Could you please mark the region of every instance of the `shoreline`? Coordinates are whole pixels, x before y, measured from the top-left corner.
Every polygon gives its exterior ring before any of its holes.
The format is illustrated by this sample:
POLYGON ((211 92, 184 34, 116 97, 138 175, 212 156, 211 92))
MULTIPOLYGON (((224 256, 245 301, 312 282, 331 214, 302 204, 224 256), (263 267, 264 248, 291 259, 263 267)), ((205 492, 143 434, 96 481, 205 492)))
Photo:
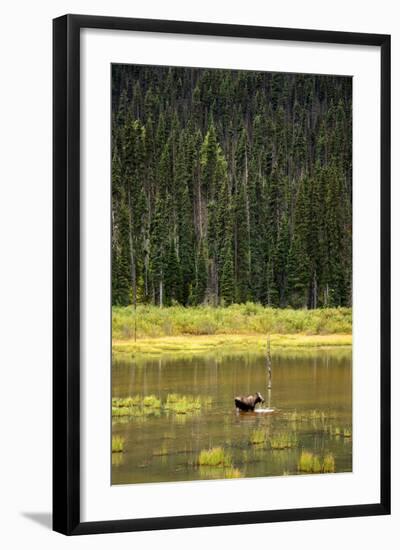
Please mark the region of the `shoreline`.
MULTIPOLYGON (((231 354, 245 352, 260 353, 266 350, 267 340, 266 335, 256 334, 218 334, 216 335, 187 335, 146 338, 140 338, 136 342, 132 339, 113 339, 112 344, 112 354, 114 359, 144 358, 156 358, 167 355, 182 356, 207 354, 211 353, 231 354)), ((294 334, 270 334, 271 352, 301 352, 323 350, 346 349, 351 351, 352 341, 352 334, 341 334, 311 335, 300 333, 294 334)))

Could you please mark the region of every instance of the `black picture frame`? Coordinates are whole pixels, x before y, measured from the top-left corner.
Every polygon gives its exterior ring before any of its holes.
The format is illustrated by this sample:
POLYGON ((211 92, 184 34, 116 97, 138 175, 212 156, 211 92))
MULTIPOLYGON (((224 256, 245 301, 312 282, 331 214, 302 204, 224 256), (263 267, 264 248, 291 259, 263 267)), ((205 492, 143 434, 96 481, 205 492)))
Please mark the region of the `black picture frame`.
POLYGON ((53 530, 69 535, 259 523, 379 515, 390 514, 390 36, 386 35, 207 23, 78 15, 66 15, 53 20, 53 282, 53 530), (381 52, 381 134, 380 138, 381 250, 381 322, 380 375, 381 425, 380 472, 381 493, 379 502, 356 505, 213 514, 90 522, 81 522, 80 517, 80 30, 85 28, 250 38, 370 46, 378 46, 381 52))

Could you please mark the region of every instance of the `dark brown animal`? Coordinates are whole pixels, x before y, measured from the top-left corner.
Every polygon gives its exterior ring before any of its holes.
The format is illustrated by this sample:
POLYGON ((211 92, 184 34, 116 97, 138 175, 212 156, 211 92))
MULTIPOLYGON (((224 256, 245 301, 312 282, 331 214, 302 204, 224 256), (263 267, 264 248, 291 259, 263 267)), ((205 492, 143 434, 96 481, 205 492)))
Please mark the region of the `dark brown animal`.
POLYGON ((250 411, 254 411, 255 407, 257 403, 263 403, 265 400, 259 392, 256 392, 256 394, 247 396, 245 397, 241 396, 234 399, 236 407, 239 410, 247 412, 250 411))

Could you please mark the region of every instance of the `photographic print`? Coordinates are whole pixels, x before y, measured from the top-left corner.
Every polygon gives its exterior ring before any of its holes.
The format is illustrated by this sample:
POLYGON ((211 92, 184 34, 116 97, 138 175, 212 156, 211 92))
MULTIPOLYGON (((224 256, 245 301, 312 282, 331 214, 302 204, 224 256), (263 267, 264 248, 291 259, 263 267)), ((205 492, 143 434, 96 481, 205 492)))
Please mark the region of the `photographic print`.
POLYGON ((122 484, 341 473, 352 471, 352 78, 345 76, 263 72, 239 70, 115 64, 111 65, 112 228, 112 441, 112 484, 122 484))

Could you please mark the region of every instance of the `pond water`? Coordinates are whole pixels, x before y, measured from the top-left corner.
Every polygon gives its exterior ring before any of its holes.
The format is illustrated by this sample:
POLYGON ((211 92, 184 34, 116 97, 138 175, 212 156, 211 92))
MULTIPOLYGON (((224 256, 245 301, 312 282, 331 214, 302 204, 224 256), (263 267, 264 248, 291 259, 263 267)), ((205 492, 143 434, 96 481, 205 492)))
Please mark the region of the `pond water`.
POLYGON ((195 356, 187 358, 166 358, 144 361, 114 361, 112 373, 112 397, 145 396, 153 395, 161 401, 161 406, 135 407, 135 415, 113 417, 112 434, 124 438, 124 452, 112 453, 112 484, 124 484, 209 479, 237 476, 252 477, 298 475, 302 452, 310 452, 322 463, 327 455, 334 457, 334 472, 347 472, 352 470, 352 384, 351 349, 299 353, 274 354, 272 366, 272 390, 267 390, 265 355, 253 353, 217 356, 195 356), (274 413, 237 413, 234 403, 234 396, 252 394, 260 391, 266 402, 262 407, 274 408, 274 413), (199 399, 201 407, 197 410, 179 414, 164 407, 169 394, 189 395, 199 399), (229 457, 230 467, 199 466, 199 452, 220 446, 229 457))

